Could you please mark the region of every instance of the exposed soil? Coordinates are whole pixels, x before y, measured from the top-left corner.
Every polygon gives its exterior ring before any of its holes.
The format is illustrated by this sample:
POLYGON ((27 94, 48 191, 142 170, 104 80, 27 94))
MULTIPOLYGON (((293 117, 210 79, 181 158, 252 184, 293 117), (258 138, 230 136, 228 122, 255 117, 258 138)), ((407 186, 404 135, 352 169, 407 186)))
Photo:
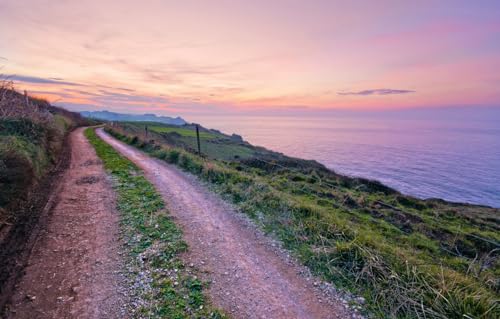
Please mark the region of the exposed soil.
POLYGON ((196 265, 204 274, 204 279, 209 279, 211 283, 209 292, 212 302, 236 318, 346 318, 352 315, 338 299, 325 296, 315 285, 314 281, 300 273, 305 271, 273 246, 272 241, 267 238, 235 209, 205 187, 194 177, 162 161, 153 159, 136 149, 116 140, 99 129, 98 135, 141 168, 163 197, 171 213, 183 230, 185 239, 189 245, 190 251, 185 257, 187 261, 196 265))
POLYGON ((122 293, 124 279, 121 274, 122 264, 119 250, 121 245, 119 241, 119 216, 115 208, 115 200, 111 185, 101 164, 97 157, 93 148, 83 135, 83 128, 79 128, 70 134, 71 152, 70 168, 63 174, 58 188, 44 190, 54 193, 52 206, 41 225, 41 230, 36 238, 23 276, 17 286, 6 313, 7 318, 126 318, 126 300, 122 293))
POLYGON ((66 137, 64 142, 62 151, 58 161, 51 171, 36 185, 30 191, 25 201, 21 201, 17 207, 13 212, 16 217, 16 222, 12 224, 6 224, 0 225, 0 317, 4 308, 13 292, 14 286, 21 276, 25 267, 34 243, 40 231, 46 223, 49 214, 55 203, 55 195, 60 187, 60 181, 64 173, 69 168, 71 153, 71 145, 69 137, 66 137), (46 191, 51 188, 51 192, 46 191))

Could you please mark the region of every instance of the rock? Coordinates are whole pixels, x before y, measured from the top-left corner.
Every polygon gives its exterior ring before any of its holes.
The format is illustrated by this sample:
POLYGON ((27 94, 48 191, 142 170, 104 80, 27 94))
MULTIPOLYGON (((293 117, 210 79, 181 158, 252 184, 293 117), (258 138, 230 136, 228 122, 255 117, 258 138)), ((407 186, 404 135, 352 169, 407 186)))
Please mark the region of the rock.
POLYGON ((230 138, 232 141, 239 142, 243 142, 243 140, 242 136, 233 133, 230 138))

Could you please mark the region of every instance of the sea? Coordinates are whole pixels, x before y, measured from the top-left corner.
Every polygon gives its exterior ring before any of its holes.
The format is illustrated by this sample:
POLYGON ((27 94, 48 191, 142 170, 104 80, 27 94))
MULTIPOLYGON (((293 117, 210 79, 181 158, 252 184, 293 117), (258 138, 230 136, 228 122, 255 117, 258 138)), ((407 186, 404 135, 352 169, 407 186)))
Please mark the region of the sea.
POLYGON ((198 115, 187 119, 229 134, 236 133, 251 143, 298 158, 314 159, 340 174, 377 180, 406 194, 421 198, 439 198, 455 202, 461 202, 500 207, 500 108, 450 108, 449 109, 372 112, 334 112, 295 114, 261 114, 198 115))

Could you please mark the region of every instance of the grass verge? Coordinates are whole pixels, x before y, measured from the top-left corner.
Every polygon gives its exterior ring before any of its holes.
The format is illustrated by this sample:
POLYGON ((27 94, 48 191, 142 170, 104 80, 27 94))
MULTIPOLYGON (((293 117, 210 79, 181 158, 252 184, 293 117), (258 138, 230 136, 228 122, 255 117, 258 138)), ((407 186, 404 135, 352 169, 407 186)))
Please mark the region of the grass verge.
POLYGON ((216 319, 225 317, 221 312, 210 305, 203 293, 204 284, 195 276, 195 270, 185 265, 178 256, 189 248, 182 238, 182 233, 169 216, 161 197, 154 188, 143 176, 138 168, 131 162, 119 154, 110 146, 99 138, 91 127, 85 130, 86 137, 94 147, 97 154, 103 162, 106 169, 113 177, 114 187, 118 197, 117 204, 121 217, 121 225, 129 254, 127 266, 131 274, 132 287, 134 295, 132 300, 133 318, 207 318, 216 319))

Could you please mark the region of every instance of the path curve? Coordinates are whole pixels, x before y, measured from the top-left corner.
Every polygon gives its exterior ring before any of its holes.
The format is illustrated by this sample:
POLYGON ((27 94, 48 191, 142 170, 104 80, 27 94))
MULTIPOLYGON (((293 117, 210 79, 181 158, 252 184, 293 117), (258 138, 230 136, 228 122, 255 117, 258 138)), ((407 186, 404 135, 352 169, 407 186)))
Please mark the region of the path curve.
POLYGON ((24 275, 17 286, 7 313, 7 318, 126 318, 125 280, 120 275, 123 265, 119 253, 121 245, 119 238, 119 215, 115 208, 115 196, 102 164, 92 147, 83 134, 84 128, 78 128, 69 135, 71 146, 71 160, 69 169, 64 173, 59 187, 55 190, 45 190, 59 193, 51 195, 55 197, 55 203, 47 218, 33 247, 24 275))
POLYGON ((339 301, 326 302, 314 285, 299 274, 299 268, 286 261, 276 253, 265 238, 253 227, 249 226, 234 209, 200 183, 195 177, 180 170, 174 166, 150 157, 142 152, 113 138, 99 128, 96 133, 114 148, 141 168, 163 197, 172 215, 183 230, 185 239, 190 247, 187 259, 195 264, 211 281, 209 292, 212 302, 236 318, 305 318, 349 318, 349 313, 339 301))

